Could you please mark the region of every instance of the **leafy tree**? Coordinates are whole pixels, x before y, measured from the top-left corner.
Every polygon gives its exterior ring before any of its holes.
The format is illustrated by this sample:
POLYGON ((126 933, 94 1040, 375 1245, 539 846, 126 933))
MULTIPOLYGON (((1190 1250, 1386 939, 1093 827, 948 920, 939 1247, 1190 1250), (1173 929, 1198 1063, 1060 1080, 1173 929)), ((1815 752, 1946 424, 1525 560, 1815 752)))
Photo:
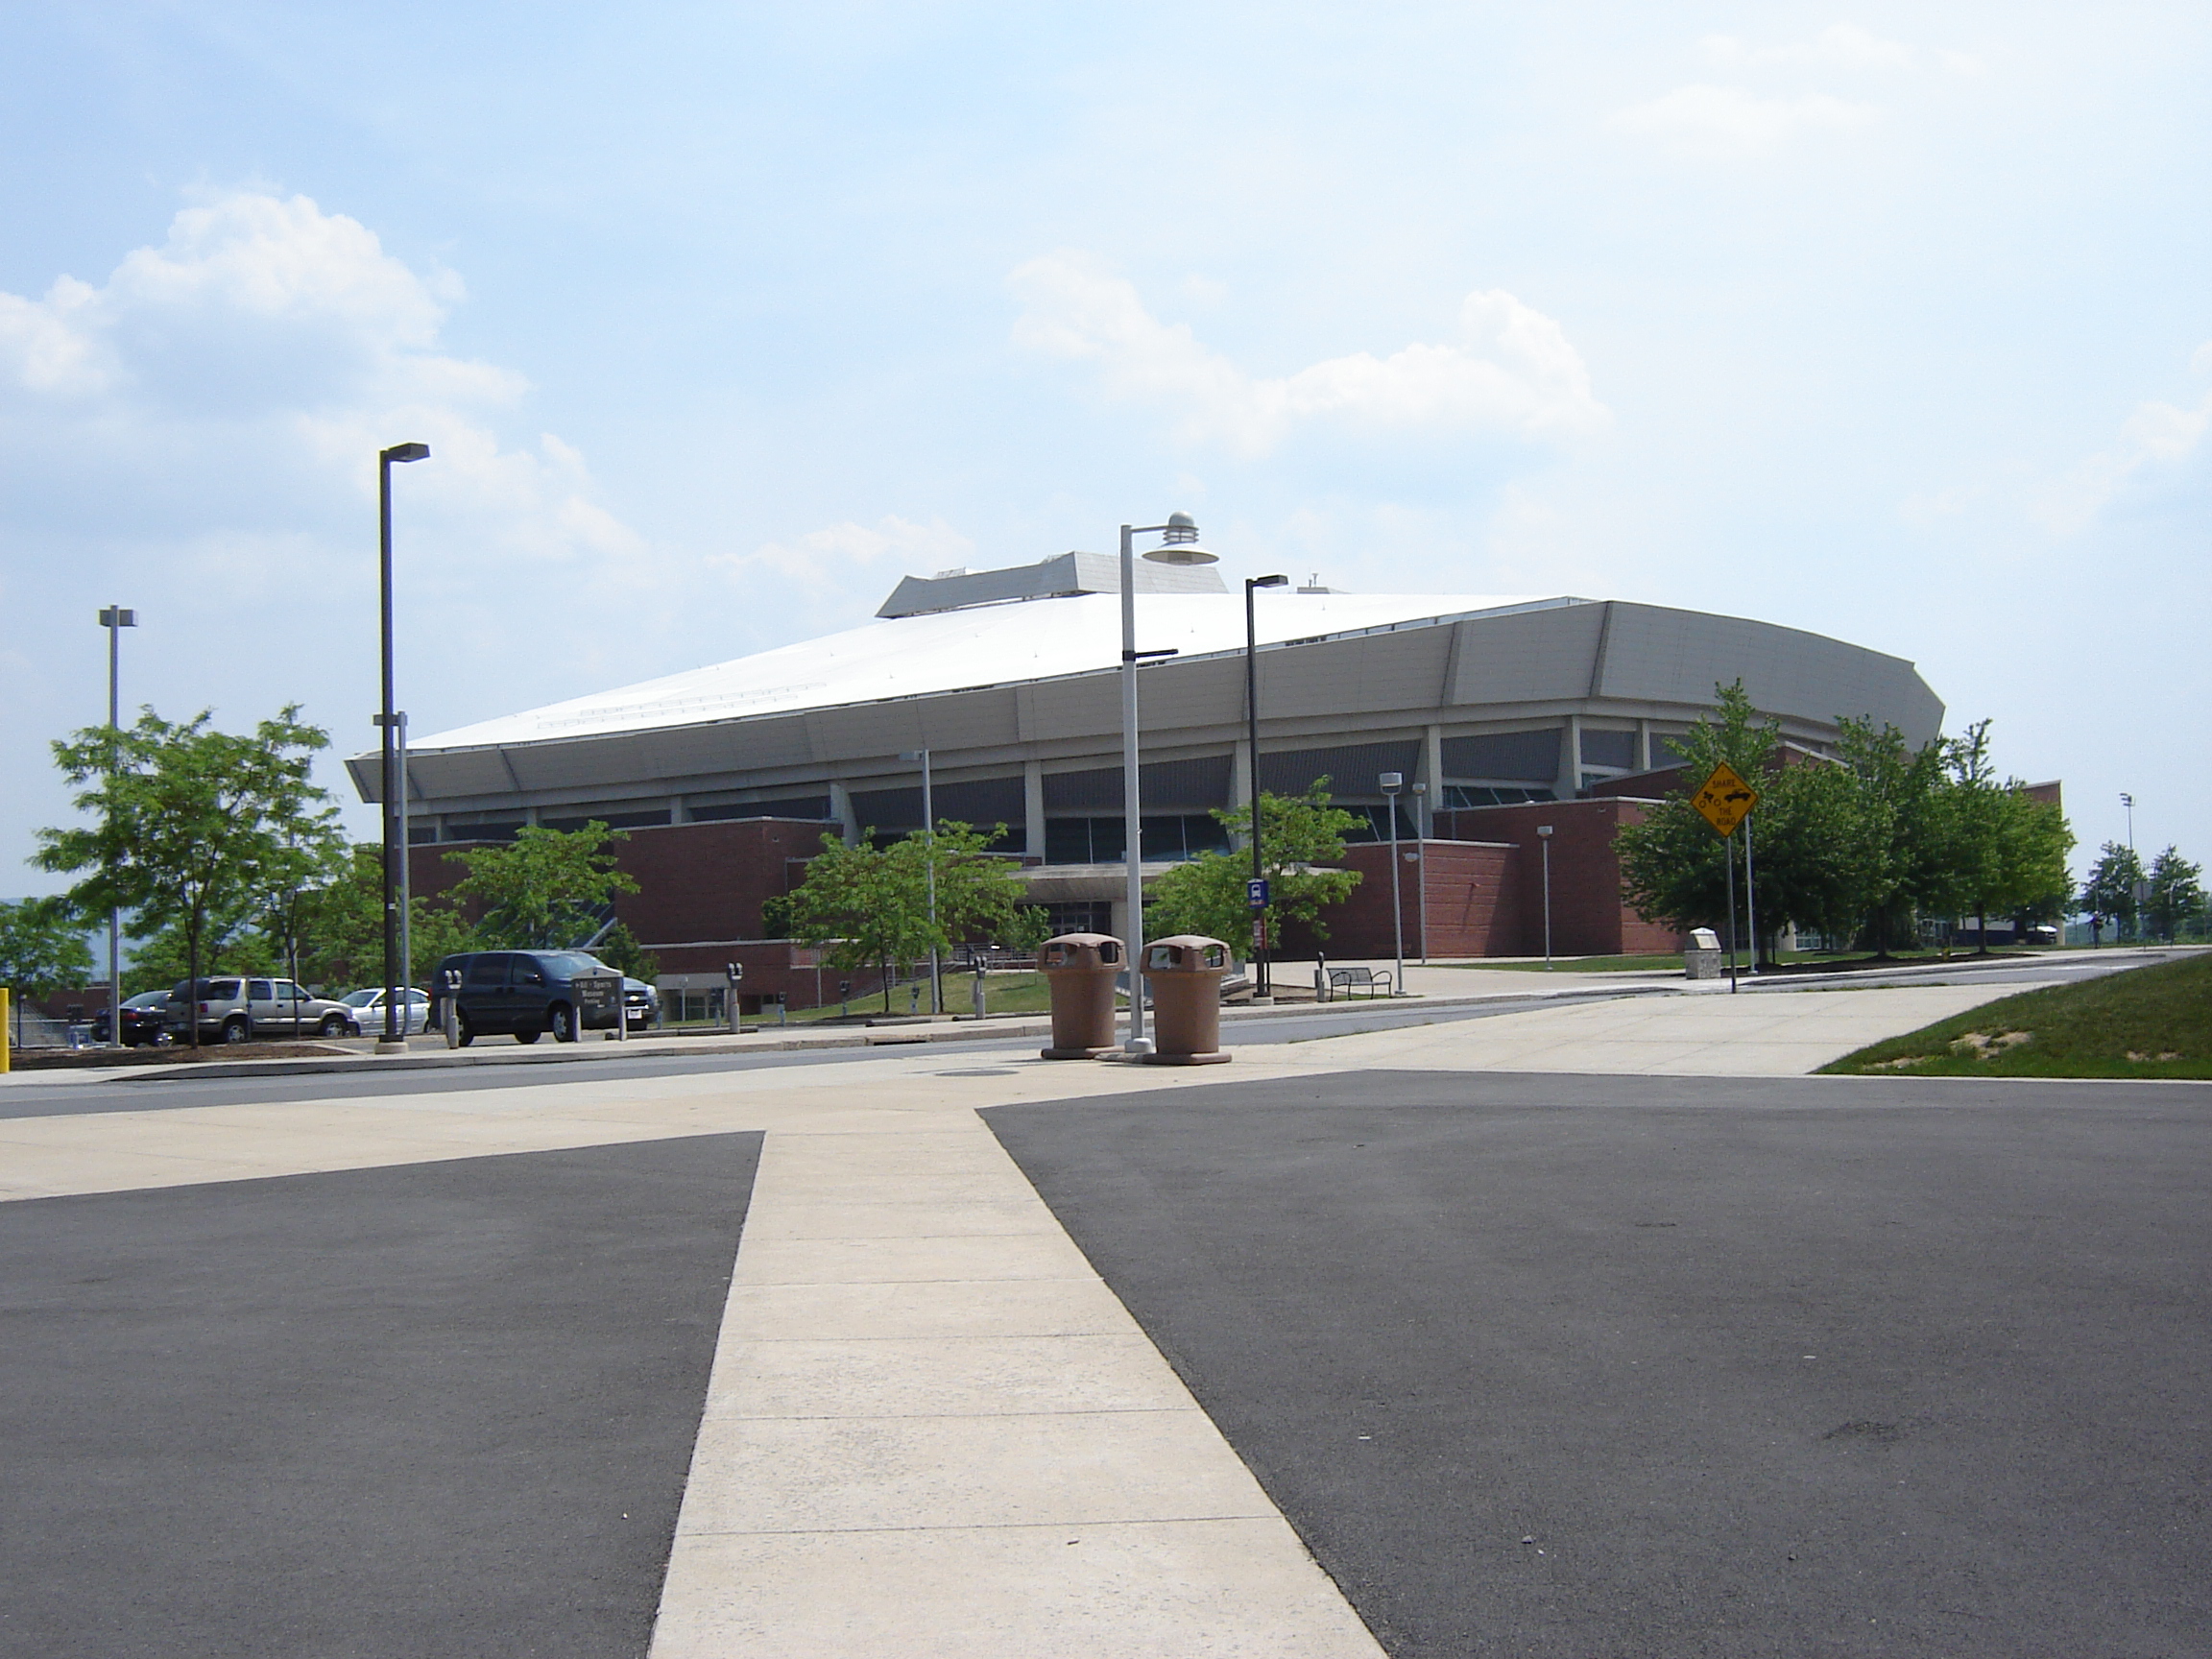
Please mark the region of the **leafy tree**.
MULTIPOLYGON (((168 989, 191 977, 188 931, 180 925, 172 925, 147 939, 133 943, 127 978, 139 991, 168 989)), ((220 974, 267 975, 282 972, 279 950, 267 934, 250 928, 225 932, 203 944, 198 977, 220 974)))
POLYGON ((2153 935, 2171 942, 2205 910, 2205 897, 2201 884, 2201 866, 2182 858, 2176 848, 2170 845, 2153 858, 2148 877, 2149 892, 2142 910, 2153 935))
POLYGON ((179 925, 185 934, 188 976, 198 974, 204 948, 247 927, 334 869, 343 855, 335 805, 311 779, 312 757, 329 744, 326 731, 301 723, 296 704, 242 737, 211 730, 209 710, 180 724, 163 720, 149 707, 129 729, 88 728, 52 745, 58 765, 78 792, 72 802, 94 821, 84 827, 40 830, 35 863, 47 871, 83 876, 65 896, 69 911, 80 918, 105 915, 111 907, 132 911, 140 934, 179 925))
POLYGON ((2059 809, 2030 799, 2020 780, 1998 781, 1988 756, 1988 723, 1985 719, 1968 728, 1965 735, 1945 745, 1944 769, 1933 803, 1938 853, 1923 897, 1950 913, 1974 916, 1986 951, 1986 918, 1993 913, 2024 922, 2048 919, 2061 913, 2072 889, 2065 863, 2074 839, 2059 809))
POLYGON ((789 894, 769 895, 762 902, 760 926, 762 938, 770 939, 787 939, 793 937, 792 900, 789 894))
POLYGON ((51 900, 31 900, 18 903, 0 902, 0 984, 9 988, 19 1018, 23 1001, 84 985, 93 964, 92 952, 62 904, 51 900))
POLYGON ((1686 785, 1616 836, 1624 896, 1643 917, 1681 930, 1703 925, 1725 930, 1728 919, 1729 857, 1735 857, 1738 913, 1755 919, 1763 948, 1791 925, 1848 933, 1859 925, 1860 873, 1854 830, 1856 805, 1850 779, 1836 767, 1815 763, 1786 765, 1779 723, 1761 720, 1740 684, 1717 686, 1719 709, 1673 742, 1684 762, 1686 785), (1762 796, 1751 826, 1755 895, 1743 893, 1743 831, 1724 842, 1691 805, 1691 793, 1722 761, 1752 782, 1762 796))
POLYGON ((1022 904, 1015 909, 1012 919, 999 934, 998 942, 1019 955, 1034 955, 1054 933, 1049 913, 1046 906, 1035 904, 1022 904))
POLYGON ((593 819, 580 830, 565 832, 534 826, 519 830, 512 843, 457 849, 445 856, 465 866, 469 874, 448 892, 453 901, 479 907, 474 931, 478 948, 497 950, 573 949, 594 936, 605 924, 606 910, 615 895, 639 891, 636 879, 620 869, 608 845, 628 841, 628 834, 593 819))
POLYGON ((2080 892, 2080 909, 2091 917, 2093 928, 2101 932, 2104 921, 2113 920, 2121 938, 2133 937, 2138 920, 2137 885, 2146 879, 2140 859, 2131 848, 2106 841, 2097 861, 2092 865, 2080 892))
MULTIPOLYGON (((334 880, 301 895, 292 925, 299 943, 301 978, 333 987, 380 985, 384 984, 382 846, 377 843, 355 843, 334 880)), ((427 987, 429 974, 443 956, 476 948, 475 933, 449 895, 414 896, 410 906, 412 959, 404 983, 427 987)))
POLYGON ((1850 846, 1847 879, 1862 938, 1881 955, 1916 940, 1919 915, 1955 908, 1960 881, 1944 857, 1944 830, 1937 805, 1948 751, 1940 738, 1911 750, 1897 728, 1846 717, 1839 721, 1838 757, 1842 768, 1850 846))
POLYGON ((605 964, 625 975, 644 981, 654 980, 659 974, 658 959, 644 949, 627 924, 616 922, 590 945, 591 951, 605 964))
MULTIPOLYGON (((1272 938, 1286 922, 1304 924, 1320 939, 1329 936, 1320 912, 1347 898, 1361 879, 1359 872, 1327 867, 1345 857, 1345 834, 1364 824, 1362 817, 1333 805, 1324 777, 1304 797, 1283 797, 1263 790, 1259 797, 1262 868, 1269 884, 1270 902, 1265 913, 1272 938)), ((1251 916, 1245 885, 1251 876, 1250 842, 1252 811, 1250 805, 1217 810, 1213 814, 1247 851, 1204 853, 1160 876, 1144 913, 1144 932, 1149 939, 1188 932, 1224 940, 1240 958, 1248 951, 1251 916)))
POLYGON ((823 852, 809 862, 804 883, 787 896, 789 935, 807 945, 826 948, 826 962, 845 972, 873 965, 881 974, 885 1011, 890 1009, 891 969, 919 963, 957 939, 991 935, 1012 927, 1025 892, 1015 865, 985 851, 1005 832, 1001 824, 985 833, 958 821, 941 820, 933 833, 910 835, 878 847, 872 830, 850 847, 832 832, 823 835, 823 852), (929 920, 929 871, 935 865, 937 924, 929 920))

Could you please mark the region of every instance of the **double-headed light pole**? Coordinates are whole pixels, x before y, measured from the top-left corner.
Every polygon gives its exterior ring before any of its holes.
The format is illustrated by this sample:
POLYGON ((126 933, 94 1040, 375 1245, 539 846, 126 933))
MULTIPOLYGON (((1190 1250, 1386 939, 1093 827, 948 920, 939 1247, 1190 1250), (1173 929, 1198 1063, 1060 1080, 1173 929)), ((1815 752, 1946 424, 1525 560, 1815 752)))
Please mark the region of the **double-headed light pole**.
POLYGON ((1254 995, 1272 997, 1269 953, 1270 942, 1265 935, 1266 899, 1260 897, 1267 892, 1262 852, 1262 831, 1260 800, 1261 795, 1255 593, 1258 589, 1287 586, 1287 578, 1279 573, 1244 580, 1244 605, 1247 628, 1247 655, 1246 660, 1250 821, 1254 937, 1253 941, 1254 995))
POLYGON ((399 911, 400 868, 409 852, 400 842, 400 781, 397 742, 400 718, 395 708, 394 639, 394 604, 391 493, 392 466, 429 458, 428 445, 414 441, 388 447, 379 452, 381 707, 375 722, 380 730, 380 789, 383 827, 382 893, 385 975, 384 1032, 377 1044, 378 1053, 404 1052, 406 1020, 399 998, 411 976, 397 962, 402 935, 399 911))
POLYGON ((1139 652, 1136 646, 1135 537, 1160 533, 1163 545, 1145 552, 1145 560, 1178 566, 1216 563, 1216 556, 1197 544, 1198 529, 1188 514, 1174 513, 1164 525, 1120 527, 1121 675, 1123 723, 1125 847, 1129 992, 1129 1027, 1124 1051, 1136 1056, 1151 1052, 1154 1045, 1144 1034, 1142 976, 1143 931, 1137 666, 1142 659, 1176 655, 1172 649, 1139 652))

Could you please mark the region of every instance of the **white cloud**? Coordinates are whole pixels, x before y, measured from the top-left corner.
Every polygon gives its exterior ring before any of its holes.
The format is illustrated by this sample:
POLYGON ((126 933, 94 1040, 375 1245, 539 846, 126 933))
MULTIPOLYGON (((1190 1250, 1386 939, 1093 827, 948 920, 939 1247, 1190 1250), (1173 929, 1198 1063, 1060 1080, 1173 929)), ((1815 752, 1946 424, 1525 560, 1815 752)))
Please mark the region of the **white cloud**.
POLYGON ((1322 361, 1283 378, 1254 377, 1181 325, 1165 324, 1149 313, 1133 285, 1081 253, 1066 252, 1031 260, 1011 274, 1010 286, 1024 307, 1013 332, 1016 343, 1042 355, 1095 363, 1109 396, 1172 407, 1178 436, 1187 442, 1218 444, 1245 456, 1264 455, 1300 425, 1328 418, 1376 429, 1479 428, 1542 436, 1570 435, 1602 428, 1611 417, 1592 393, 1587 367, 1557 323, 1503 290, 1477 291, 1463 301, 1455 343, 1409 345, 1384 358, 1362 352, 1322 361))
POLYGON ((973 541, 939 519, 923 524, 888 515, 872 526, 845 520, 782 541, 769 541, 749 552, 710 555, 704 561, 742 591, 758 584, 771 584, 781 604, 799 603, 805 610, 848 605, 855 577, 882 578, 886 594, 897 577, 908 574, 931 575, 948 568, 964 567, 976 551, 973 541))
POLYGON ((548 435, 535 448, 506 446, 485 418, 529 390, 519 373, 439 351, 440 327, 462 288, 449 275, 420 276, 355 219, 324 211, 311 199, 235 191, 178 212, 162 244, 131 251, 100 286, 63 275, 38 299, 0 293, 0 414, 18 518, 39 517, 41 490, 55 493, 50 517, 76 530, 180 539, 293 532, 374 492, 374 451, 403 438, 430 442, 434 460, 408 474, 408 498, 476 540, 542 558, 636 549, 636 537, 590 498, 590 480, 576 450, 548 435))
MULTIPOLYGON (((2116 445, 2090 457, 2040 493, 2032 504, 2035 515, 2054 534, 2068 535, 2082 529, 2135 481, 2176 469, 2198 452, 2212 422, 2212 391, 2190 408, 2157 399, 2142 402, 2121 426, 2116 445)), ((2212 372, 2212 341, 2195 351, 2190 364, 2197 373, 2212 372)))
POLYGON ((1614 113, 1607 125, 1635 137, 1659 141, 1683 152, 1709 156, 1746 155, 1772 150, 1806 132, 1839 131, 1863 127, 1879 118, 1879 108, 1819 92, 1793 97, 1762 97, 1743 87, 1695 83, 1614 113))

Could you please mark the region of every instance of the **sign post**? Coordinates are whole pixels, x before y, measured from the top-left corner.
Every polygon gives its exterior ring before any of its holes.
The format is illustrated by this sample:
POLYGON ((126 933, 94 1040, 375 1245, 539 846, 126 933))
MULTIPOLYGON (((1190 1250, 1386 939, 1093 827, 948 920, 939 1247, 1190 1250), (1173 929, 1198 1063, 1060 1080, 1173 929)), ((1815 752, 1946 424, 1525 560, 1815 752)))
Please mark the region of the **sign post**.
MULTIPOLYGON (((1733 834, 1739 824, 1744 824, 1762 797, 1731 765, 1722 760, 1716 767, 1690 803, 1723 840, 1728 897, 1730 993, 1738 991, 1733 834)), ((1746 827, 1746 852, 1750 835, 1746 827)))

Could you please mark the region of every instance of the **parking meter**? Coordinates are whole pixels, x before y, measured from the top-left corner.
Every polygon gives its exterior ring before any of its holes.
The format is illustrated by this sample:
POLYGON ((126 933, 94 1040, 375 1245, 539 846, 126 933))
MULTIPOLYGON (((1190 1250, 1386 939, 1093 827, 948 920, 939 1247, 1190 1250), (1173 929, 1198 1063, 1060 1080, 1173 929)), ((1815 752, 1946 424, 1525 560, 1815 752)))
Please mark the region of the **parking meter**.
POLYGON ((986 988, 985 984, 986 963, 984 956, 979 952, 973 959, 974 979, 973 998, 974 1016, 978 1020, 984 1019, 986 1011, 986 988))
POLYGON ((461 970, 447 969, 442 974, 442 1022, 448 1048, 460 1047, 460 1016, 458 997, 462 979, 461 970))
POLYGON ((726 1009, 731 1035, 735 1035, 741 1032, 741 1005, 738 988, 743 978, 743 963, 732 961, 726 964, 726 1009))

